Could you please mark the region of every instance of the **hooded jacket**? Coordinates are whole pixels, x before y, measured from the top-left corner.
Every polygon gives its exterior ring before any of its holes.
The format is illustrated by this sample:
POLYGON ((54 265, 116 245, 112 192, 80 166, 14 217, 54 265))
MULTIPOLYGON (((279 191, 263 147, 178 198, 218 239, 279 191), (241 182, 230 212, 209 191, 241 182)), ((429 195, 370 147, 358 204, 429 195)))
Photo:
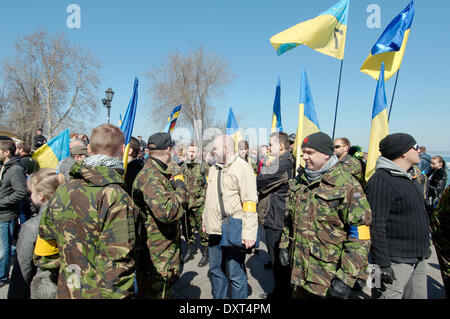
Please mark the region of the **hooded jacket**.
POLYGON ((397 262, 416 262, 427 255, 429 244, 429 221, 425 207, 423 192, 418 182, 409 174, 392 161, 380 156, 377 162, 376 171, 373 176, 369 179, 366 190, 366 195, 372 210, 372 226, 370 231, 372 240, 371 251, 373 262, 381 267, 389 267, 392 261, 397 262))
POLYGON ((19 202, 27 196, 28 192, 26 184, 26 177, 25 172, 22 166, 20 157, 14 157, 1 167, 0 174, 0 222, 8 222, 18 217, 19 211, 19 202))
POLYGON ((60 266, 59 270, 57 298, 62 299, 74 298, 99 299, 107 298, 112 299, 130 297, 134 295, 134 280, 136 228, 135 223, 138 216, 138 210, 127 193, 123 189, 123 182, 122 177, 115 169, 103 166, 87 166, 77 162, 72 168, 70 173, 73 179, 59 186, 52 198, 48 201, 48 205, 41 218, 35 252, 39 256, 49 256, 52 252, 46 253, 45 248, 51 244, 56 245, 59 255, 60 266))

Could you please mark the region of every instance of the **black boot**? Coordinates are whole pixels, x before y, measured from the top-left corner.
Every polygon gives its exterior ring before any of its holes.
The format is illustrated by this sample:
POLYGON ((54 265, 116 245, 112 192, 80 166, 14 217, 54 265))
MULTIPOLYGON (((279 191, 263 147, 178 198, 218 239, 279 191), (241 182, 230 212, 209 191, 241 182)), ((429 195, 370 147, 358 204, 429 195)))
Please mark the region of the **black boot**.
POLYGON ((209 262, 209 258, 208 247, 202 247, 202 257, 198 264, 198 267, 202 267, 206 266, 209 262))
POLYGON ((191 260, 194 259, 194 249, 193 244, 187 244, 187 251, 183 260, 184 263, 186 263, 191 260))

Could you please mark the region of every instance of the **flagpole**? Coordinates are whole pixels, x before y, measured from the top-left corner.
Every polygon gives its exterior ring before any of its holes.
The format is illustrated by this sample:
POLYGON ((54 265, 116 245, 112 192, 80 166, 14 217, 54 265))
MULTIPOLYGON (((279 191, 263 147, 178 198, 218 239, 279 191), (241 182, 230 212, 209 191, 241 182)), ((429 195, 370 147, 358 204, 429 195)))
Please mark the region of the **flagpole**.
POLYGON ((340 91, 341 81, 343 65, 343 59, 341 60, 340 71, 339 80, 337 96, 336 103, 335 113, 333 129, 332 139, 334 140, 335 136, 335 132, 336 124, 337 115, 339 99, 340 91))
POLYGON ((397 72, 396 79, 393 92, 393 96, 392 96, 390 108, 388 116, 388 122, 389 122, 391 114, 393 103, 396 91, 397 83, 400 71, 400 68, 397 72))

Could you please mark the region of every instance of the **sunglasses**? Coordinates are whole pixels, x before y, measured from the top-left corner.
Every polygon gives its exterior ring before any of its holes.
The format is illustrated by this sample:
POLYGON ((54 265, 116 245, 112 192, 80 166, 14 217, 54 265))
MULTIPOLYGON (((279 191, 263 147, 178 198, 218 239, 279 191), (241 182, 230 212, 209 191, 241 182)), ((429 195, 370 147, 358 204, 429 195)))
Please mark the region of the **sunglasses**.
POLYGON ((342 145, 334 145, 335 150, 336 149, 338 149, 344 146, 342 145))
POLYGON ((419 146, 420 145, 416 144, 412 147, 415 151, 419 151, 419 146))

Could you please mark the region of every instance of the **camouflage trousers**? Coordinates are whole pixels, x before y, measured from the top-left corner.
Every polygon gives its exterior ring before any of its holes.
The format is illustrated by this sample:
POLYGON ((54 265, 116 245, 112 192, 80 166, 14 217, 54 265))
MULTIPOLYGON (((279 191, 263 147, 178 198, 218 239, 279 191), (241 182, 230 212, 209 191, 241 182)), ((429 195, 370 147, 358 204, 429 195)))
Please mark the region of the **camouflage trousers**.
POLYGON ((202 214, 204 205, 197 210, 186 210, 186 211, 181 220, 182 226, 182 232, 187 244, 192 244, 195 240, 195 231, 197 231, 200 237, 201 241, 201 247, 208 247, 208 236, 203 232, 202 227, 202 214))
POLYGON ((164 278, 158 273, 154 273, 149 276, 149 278, 143 281, 139 281, 138 288, 137 299, 173 299, 172 288, 173 284, 176 282, 175 278, 171 280, 164 278))

